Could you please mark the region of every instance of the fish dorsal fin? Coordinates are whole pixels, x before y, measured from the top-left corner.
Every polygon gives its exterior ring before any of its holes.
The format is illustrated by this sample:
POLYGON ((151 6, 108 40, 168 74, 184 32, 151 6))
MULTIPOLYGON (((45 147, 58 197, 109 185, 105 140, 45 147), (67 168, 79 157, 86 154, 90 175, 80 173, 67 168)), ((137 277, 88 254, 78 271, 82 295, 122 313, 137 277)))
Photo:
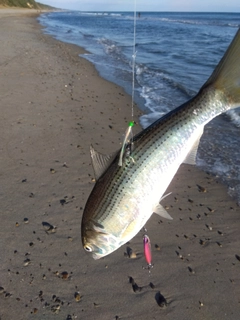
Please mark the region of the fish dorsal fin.
POLYGON ((199 144, 201 137, 203 133, 203 128, 202 126, 199 130, 198 135, 190 151, 187 155, 184 161, 182 162, 185 164, 195 165, 196 163, 196 157, 199 144))
POLYGON ((104 155, 98 152, 91 146, 90 147, 90 152, 95 178, 97 181, 101 175, 105 172, 110 165, 114 159, 118 151, 113 153, 109 155, 104 155))
POLYGON ((159 215, 160 216, 170 220, 173 220, 173 218, 172 218, 161 204, 159 204, 154 208, 153 212, 159 215))

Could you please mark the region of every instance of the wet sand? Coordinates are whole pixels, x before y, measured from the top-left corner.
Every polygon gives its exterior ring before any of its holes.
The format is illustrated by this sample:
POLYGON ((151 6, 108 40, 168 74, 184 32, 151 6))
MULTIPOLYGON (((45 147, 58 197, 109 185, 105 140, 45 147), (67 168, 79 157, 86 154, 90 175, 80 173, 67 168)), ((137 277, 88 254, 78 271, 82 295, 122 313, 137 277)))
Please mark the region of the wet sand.
MULTIPOLYGON (((82 249, 80 231, 83 208, 94 183, 89 153, 90 144, 103 153, 113 152, 120 147, 131 113, 131 98, 119 87, 102 79, 90 63, 78 55, 85 52, 79 47, 62 43, 44 35, 33 14, 9 14, 0 10, 1 45, 0 56, 0 131, 1 141, 0 146, 1 176, 0 195, 1 239, 0 248, 0 319, 49 319, 134 319, 205 320, 238 319, 240 312, 240 210, 235 201, 228 196, 226 188, 214 177, 191 166, 183 165, 167 190, 173 193, 162 202, 174 220, 169 222, 153 215, 146 226, 152 245, 154 267, 150 274, 141 267, 146 265, 142 250, 142 231, 129 243, 103 259, 96 261, 82 249), (126 253, 131 250, 137 255, 133 260, 126 253)), ((140 113, 136 108, 135 115, 137 120, 140 113)), ((137 125, 134 129, 135 133, 141 128, 137 125)))

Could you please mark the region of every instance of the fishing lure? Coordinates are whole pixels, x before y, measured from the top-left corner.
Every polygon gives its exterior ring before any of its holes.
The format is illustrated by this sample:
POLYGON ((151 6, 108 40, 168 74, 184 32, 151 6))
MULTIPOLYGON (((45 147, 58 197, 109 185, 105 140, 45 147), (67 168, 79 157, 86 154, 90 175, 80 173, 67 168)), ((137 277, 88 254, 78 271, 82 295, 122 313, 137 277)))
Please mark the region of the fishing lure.
POLYGON ((152 262, 151 245, 150 238, 146 235, 144 235, 143 238, 143 243, 145 259, 147 263, 147 265, 146 269, 148 269, 150 274, 150 269, 153 267, 152 262))
POLYGON ((129 124, 128 128, 127 128, 123 142, 123 143, 120 154, 119 159, 118 165, 121 166, 122 166, 122 161, 125 148, 126 144, 130 142, 129 136, 131 135, 132 137, 132 128, 134 125, 134 121, 130 121, 129 124))

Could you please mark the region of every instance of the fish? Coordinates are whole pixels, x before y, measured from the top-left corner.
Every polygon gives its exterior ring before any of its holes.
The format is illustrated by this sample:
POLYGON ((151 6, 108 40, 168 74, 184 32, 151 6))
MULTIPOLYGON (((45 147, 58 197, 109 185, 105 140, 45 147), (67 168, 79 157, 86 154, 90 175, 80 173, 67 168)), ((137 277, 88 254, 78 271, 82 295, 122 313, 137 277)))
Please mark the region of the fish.
POLYGON ((209 78, 193 98, 171 111, 137 134, 125 143, 124 150, 121 149, 109 155, 103 155, 90 146, 90 151, 96 182, 87 200, 83 213, 81 227, 81 235, 83 247, 86 252, 91 252, 93 259, 99 259, 113 252, 132 239, 145 225, 154 212, 168 219, 173 219, 160 203, 166 190, 182 163, 194 165, 196 161, 196 155, 200 139, 203 133, 205 125, 215 117, 229 110, 240 106, 240 30, 239 28, 229 47, 209 78))
POLYGON ((152 262, 152 260, 151 245, 150 238, 146 235, 144 235, 143 238, 143 243, 144 253, 145 259, 147 263, 147 268, 149 271, 150 273, 150 268, 152 268, 153 267, 152 262))

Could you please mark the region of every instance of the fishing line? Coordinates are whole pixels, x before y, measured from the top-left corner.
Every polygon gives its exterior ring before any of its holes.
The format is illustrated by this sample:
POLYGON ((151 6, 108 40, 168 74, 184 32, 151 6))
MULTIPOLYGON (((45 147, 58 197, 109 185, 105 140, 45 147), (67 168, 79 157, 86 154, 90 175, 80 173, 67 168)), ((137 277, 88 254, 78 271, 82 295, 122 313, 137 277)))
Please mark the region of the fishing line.
POLYGON ((133 122, 134 112, 134 100, 135 82, 135 69, 136 53, 137 55, 136 48, 136 1, 138 0, 134 0, 134 19, 133 36, 133 47, 132 64, 132 120, 133 122))
MULTIPOLYGON (((134 120, 134 102, 135 82, 135 70, 136 50, 136 4, 137 0, 134 0, 134 17, 133 22, 134 20, 133 31, 133 45, 132 64, 132 93, 131 112, 131 121, 129 122, 127 130, 126 130, 119 158, 118 166, 122 166, 122 161, 126 145, 130 142, 132 145, 133 135, 133 127, 135 123, 134 120)), ((135 161, 132 158, 133 162, 135 161)), ((131 153, 131 148, 130 151, 131 153)))

